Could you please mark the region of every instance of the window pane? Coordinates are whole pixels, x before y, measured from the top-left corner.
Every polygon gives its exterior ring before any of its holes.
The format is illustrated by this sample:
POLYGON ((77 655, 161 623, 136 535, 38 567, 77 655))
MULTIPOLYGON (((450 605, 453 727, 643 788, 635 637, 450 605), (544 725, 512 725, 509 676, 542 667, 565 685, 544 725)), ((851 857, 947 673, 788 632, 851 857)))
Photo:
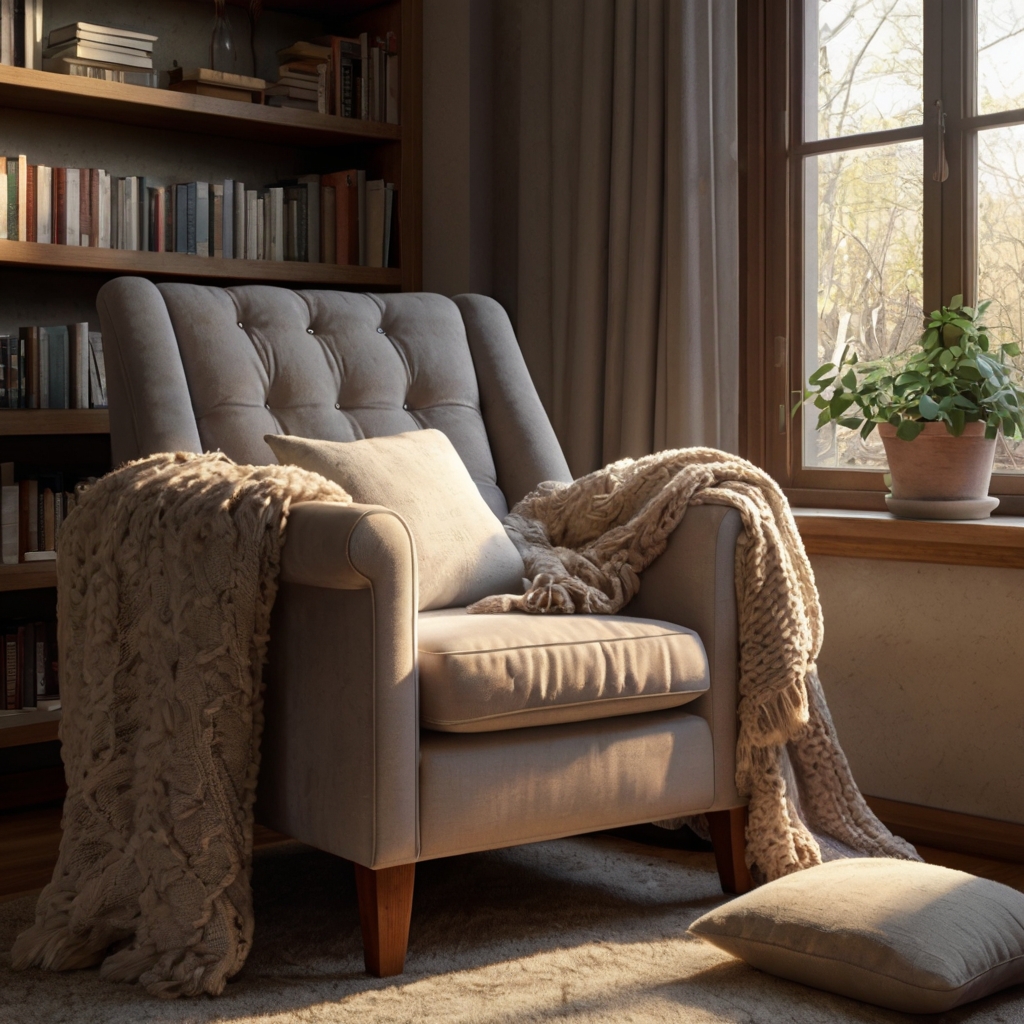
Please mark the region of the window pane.
MULTIPOLYGON (((822 363, 836 360, 847 342, 863 361, 893 355, 906 349, 919 338, 922 327, 923 169, 922 143, 917 140, 894 145, 856 150, 806 159, 805 176, 806 273, 804 295, 805 378, 822 363)), ((876 430, 865 443, 856 431, 830 426, 816 432, 817 409, 805 407, 804 465, 811 467, 882 468, 886 462, 876 430)))
POLYGON ((806 0, 808 79, 806 93, 809 100, 804 134, 807 139, 826 138, 913 125, 922 123, 923 99, 923 0, 806 0), (813 107, 813 97, 817 95, 817 111, 813 107))
MULTIPOLYGON (((979 271, 978 298, 993 300, 987 318, 996 342, 1024 341, 1024 198, 1024 125, 987 130, 978 134, 978 265, 979 271)), ((996 451, 996 472, 1024 472, 1024 445, 1006 441, 1001 434, 996 451)), ((1019 358, 1013 361, 1024 369, 1024 360, 1019 358)))
POLYGON ((1024 7, 1019 0, 978 0, 978 113, 988 113, 1024 107, 1024 7))

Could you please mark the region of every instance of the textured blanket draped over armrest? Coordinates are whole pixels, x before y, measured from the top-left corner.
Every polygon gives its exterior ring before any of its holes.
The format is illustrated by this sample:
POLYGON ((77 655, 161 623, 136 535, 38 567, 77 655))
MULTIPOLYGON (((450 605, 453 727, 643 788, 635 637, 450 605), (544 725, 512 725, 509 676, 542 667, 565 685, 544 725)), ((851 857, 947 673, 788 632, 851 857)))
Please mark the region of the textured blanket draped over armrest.
POLYGON ((822 643, 822 616, 813 574, 786 498, 769 475, 736 456, 709 448, 669 450, 636 460, 624 459, 568 484, 548 482, 518 502, 504 522, 534 583, 524 594, 487 597, 470 608, 471 612, 591 613, 616 614, 641 587, 640 573, 666 549, 670 535, 692 504, 723 504, 739 510, 745 531, 736 550, 736 580, 740 658, 736 785, 749 800, 746 860, 756 876, 769 880, 821 862, 822 854, 815 832, 858 854, 919 859, 912 846, 891 834, 871 812, 855 783, 837 737, 817 675, 816 661, 822 643))
POLYGON ((13 966, 70 969, 101 963, 101 974, 115 980, 140 980, 155 996, 217 994, 244 963, 254 933, 250 881, 254 802, 262 724, 261 678, 287 516, 292 502, 318 500, 351 503, 339 485, 291 466, 238 466, 222 455, 167 454, 127 464, 86 489, 62 528, 57 561, 62 753, 68 785, 59 857, 52 881, 39 896, 34 925, 19 937, 12 952, 13 966))

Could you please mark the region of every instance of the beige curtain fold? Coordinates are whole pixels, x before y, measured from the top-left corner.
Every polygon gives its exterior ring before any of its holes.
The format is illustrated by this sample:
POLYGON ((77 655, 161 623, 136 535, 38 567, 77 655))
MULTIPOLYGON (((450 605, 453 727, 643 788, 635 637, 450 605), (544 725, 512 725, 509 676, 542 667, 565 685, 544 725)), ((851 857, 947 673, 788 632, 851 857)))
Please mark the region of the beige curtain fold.
POLYGON ((642 455, 664 448, 706 444, 736 452, 738 441, 738 284, 735 3, 731 0, 500 0, 496 14, 497 116, 495 195, 496 293, 512 313, 524 353, 574 473, 581 474, 620 457, 642 455))

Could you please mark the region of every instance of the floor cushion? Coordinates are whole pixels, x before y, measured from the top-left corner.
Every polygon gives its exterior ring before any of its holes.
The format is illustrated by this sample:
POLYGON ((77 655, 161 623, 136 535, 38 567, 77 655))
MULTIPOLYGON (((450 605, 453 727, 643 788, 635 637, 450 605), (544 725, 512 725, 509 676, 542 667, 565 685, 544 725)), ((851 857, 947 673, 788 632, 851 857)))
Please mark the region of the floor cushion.
POLYGON ((943 867, 901 860, 864 858, 830 862, 776 880, 707 913, 692 924, 689 930, 728 952, 769 973, 887 1008, 914 1013, 940 1013, 1024 980, 1024 893, 993 881, 943 867))
POLYGON ((485 732, 627 715, 681 705, 701 695, 709 686, 707 661, 701 640, 693 631, 662 621, 618 616, 592 615, 466 614, 462 608, 420 614, 418 643, 421 723, 427 728, 450 732, 485 732))

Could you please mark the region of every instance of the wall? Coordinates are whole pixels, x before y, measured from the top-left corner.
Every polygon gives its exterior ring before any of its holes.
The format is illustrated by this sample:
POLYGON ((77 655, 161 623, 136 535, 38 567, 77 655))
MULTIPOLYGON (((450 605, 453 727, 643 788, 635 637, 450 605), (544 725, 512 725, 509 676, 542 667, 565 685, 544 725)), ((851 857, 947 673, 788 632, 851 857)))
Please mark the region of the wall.
POLYGON ((824 557, 813 557, 812 562, 821 595, 826 637, 819 664, 821 678, 841 741, 862 791, 876 796, 1024 824, 1024 632, 1020 623, 1024 602, 1024 570, 824 557))
POLYGON ((491 37, 493 29, 492 0, 423 0, 423 289, 450 295, 466 292, 492 293, 492 153, 495 128, 492 107, 491 37))

